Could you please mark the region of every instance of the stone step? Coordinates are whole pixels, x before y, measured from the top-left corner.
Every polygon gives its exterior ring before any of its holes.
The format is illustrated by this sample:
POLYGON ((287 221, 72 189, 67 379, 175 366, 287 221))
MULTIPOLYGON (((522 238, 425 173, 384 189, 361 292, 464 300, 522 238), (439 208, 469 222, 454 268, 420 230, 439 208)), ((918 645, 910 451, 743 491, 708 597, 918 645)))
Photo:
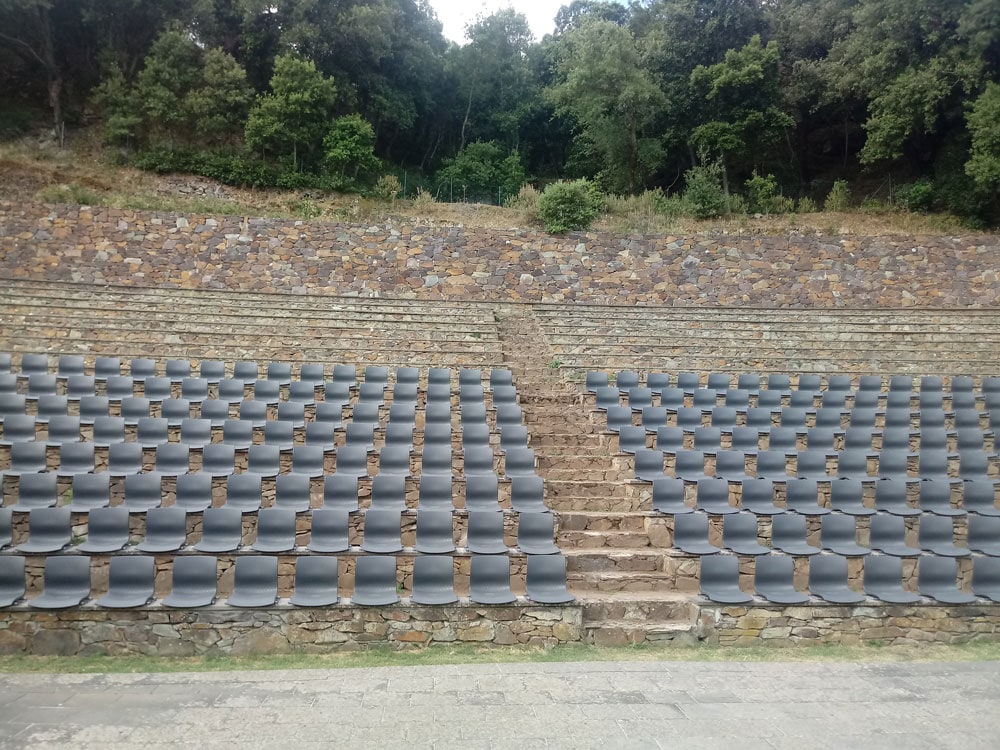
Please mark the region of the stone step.
POLYGON ((628 621, 617 621, 609 620, 584 624, 584 642, 595 646, 616 647, 649 643, 687 647, 697 645, 702 638, 703 629, 700 624, 683 622, 658 622, 640 623, 628 621))
POLYGON ((677 592, 623 592, 612 594, 596 594, 588 592, 580 595, 578 601, 583 607, 584 623, 595 623, 606 621, 632 622, 638 624, 650 622, 693 622, 699 614, 699 608, 692 594, 677 592))
POLYGON ((635 532, 631 531, 570 531, 560 530, 556 536, 556 543, 563 549, 591 549, 598 550, 621 549, 638 549, 652 546, 648 536, 644 531, 635 532))
POLYGON ((697 581, 697 564, 695 561, 693 576, 691 585, 684 589, 679 589, 676 575, 660 572, 631 572, 613 571, 584 573, 578 572, 567 573, 567 582, 571 591, 580 597, 595 592, 607 593, 630 592, 676 592, 680 590, 696 592, 698 588, 697 581))
POLYGON ((672 569, 673 565, 669 561, 674 558, 664 550, 645 547, 646 548, 600 549, 569 549, 563 550, 567 560, 567 571, 577 573, 630 572, 640 573, 663 572, 672 569))

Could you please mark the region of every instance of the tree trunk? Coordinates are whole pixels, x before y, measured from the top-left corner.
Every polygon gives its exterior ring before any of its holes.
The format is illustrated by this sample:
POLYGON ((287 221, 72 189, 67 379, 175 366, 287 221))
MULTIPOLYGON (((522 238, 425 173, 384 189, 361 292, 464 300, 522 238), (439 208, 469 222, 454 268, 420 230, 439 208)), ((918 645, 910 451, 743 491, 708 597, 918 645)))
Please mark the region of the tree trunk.
POLYGON ((472 89, 470 85, 467 106, 462 125, 460 137, 460 151, 463 149, 466 143, 466 132, 471 111, 472 97, 472 89))

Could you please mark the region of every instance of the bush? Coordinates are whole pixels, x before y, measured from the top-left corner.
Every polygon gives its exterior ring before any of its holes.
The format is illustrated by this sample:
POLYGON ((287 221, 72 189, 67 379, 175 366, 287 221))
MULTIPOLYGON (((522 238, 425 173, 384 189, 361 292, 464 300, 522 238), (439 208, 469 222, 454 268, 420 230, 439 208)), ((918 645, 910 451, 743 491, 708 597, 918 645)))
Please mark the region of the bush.
POLYGON ((847 181, 843 180, 837 180, 834 183, 824 203, 824 210, 828 212, 844 212, 849 210, 850 206, 850 192, 847 181))
POLYGON ((912 212, 921 213, 926 213, 930 211, 934 201, 935 187, 930 179, 922 179, 915 182, 898 187, 896 191, 896 204, 912 212))
POLYGON ((541 194, 536 188, 529 184, 523 184, 516 195, 509 196, 505 201, 505 207, 512 209, 526 211, 533 213, 537 212, 538 200, 541 194))
POLYGON ((745 196, 749 213, 767 214, 773 212, 775 199, 779 196, 779 188, 775 177, 770 174, 761 177, 754 169, 752 177, 744 182, 746 192, 745 196))
POLYGON ((571 182, 558 182, 548 185, 538 199, 538 214, 548 232, 553 233, 562 233, 567 231, 587 229, 601 211, 603 201, 595 186, 585 178, 571 182))
POLYGON ((388 174, 380 177, 376 182, 372 192, 376 199, 386 202, 394 201, 401 191, 401 185, 399 179, 394 175, 388 174))
POLYGON ((779 195, 772 199, 771 208, 771 212, 775 214, 787 214, 795 212, 795 201, 791 198, 779 195))
POLYGON ((727 205, 729 214, 740 215, 750 213, 750 208, 747 199, 737 193, 731 193, 728 198, 727 205))
POLYGON ((798 200, 797 209, 798 213, 814 213, 818 211, 818 206, 812 198, 808 197, 803 197, 798 200))
POLYGON ((712 161, 693 167, 685 173, 685 183, 684 200, 696 218, 703 219, 721 216, 727 209, 727 203, 722 184, 722 164, 718 161, 712 161))

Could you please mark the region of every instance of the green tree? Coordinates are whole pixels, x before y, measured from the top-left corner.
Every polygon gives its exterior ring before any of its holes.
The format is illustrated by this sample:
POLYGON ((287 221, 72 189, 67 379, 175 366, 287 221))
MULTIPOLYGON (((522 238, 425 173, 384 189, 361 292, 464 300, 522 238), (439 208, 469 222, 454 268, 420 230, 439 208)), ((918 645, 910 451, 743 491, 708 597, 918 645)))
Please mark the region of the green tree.
POLYGON ((215 48, 205 52, 198 82, 183 96, 182 105, 188 119, 192 124, 199 141, 210 145, 223 145, 240 137, 247 117, 253 93, 248 83, 246 72, 233 57, 221 49, 215 48))
POLYGON ((641 189, 647 179, 662 162, 663 152, 652 126, 665 100, 643 64, 636 41, 628 30, 610 21, 589 21, 565 37, 565 44, 557 64, 558 82, 546 91, 557 112, 573 119, 583 146, 601 166, 600 177, 608 189, 633 193, 641 189))
POLYGON ((153 44, 138 77, 136 94, 141 103, 145 121, 153 141, 165 141, 171 145, 178 139, 184 139, 192 124, 184 104, 184 97, 196 87, 201 77, 201 50, 189 36, 180 30, 171 30, 160 35, 153 44))
POLYGON ((970 159, 965 166, 966 173, 973 179, 980 190, 987 191, 1000 191, 1000 83, 990 82, 984 92, 973 104, 968 114, 968 127, 971 137, 970 159))
POLYGON ((128 146, 135 141, 143 121, 141 105, 137 99, 134 89, 128 82, 120 68, 113 64, 101 82, 95 89, 92 96, 92 101, 104 117, 104 136, 106 142, 122 144, 128 146))
POLYGON ((358 114, 353 114, 336 119, 324 139, 324 163, 328 169, 343 178, 349 175, 353 179, 357 179, 359 174, 371 172, 379 168, 380 162, 374 154, 375 135, 371 125, 358 114))
POLYGON ((245 139, 249 148, 279 156, 290 156, 295 170, 318 151, 329 128, 331 112, 336 98, 336 88, 334 82, 319 72, 312 61, 286 55, 276 58, 271 83, 271 92, 258 97, 249 114, 245 131, 245 139))
POLYGON ((765 147, 780 139, 784 130, 794 125, 793 119, 781 109, 780 60, 777 44, 773 41, 764 46, 759 36, 754 36, 744 48, 728 50, 722 62, 709 66, 697 66, 691 75, 692 86, 704 97, 706 122, 696 127, 692 134, 692 142, 697 147, 722 158, 724 189, 728 195, 727 168, 740 161, 754 161, 765 147))
POLYGON ((525 172, 517 152, 507 152, 498 143, 477 141, 469 144, 454 157, 446 160, 436 176, 439 185, 449 184, 449 196, 456 195, 455 189, 461 191, 461 197, 467 199, 502 203, 505 198, 517 194, 525 180, 525 172))

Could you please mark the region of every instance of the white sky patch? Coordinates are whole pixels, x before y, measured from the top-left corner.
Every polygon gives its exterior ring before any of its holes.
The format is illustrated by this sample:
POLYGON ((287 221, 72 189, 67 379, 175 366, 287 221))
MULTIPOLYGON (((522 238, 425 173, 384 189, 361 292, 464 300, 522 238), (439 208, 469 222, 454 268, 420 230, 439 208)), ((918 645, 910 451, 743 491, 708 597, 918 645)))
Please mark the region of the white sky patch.
POLYGON ((526 16, 535 38, 539 40, 546 34, 554 31, 555 26, 554 19, 561 5, 568 4, 569 0, 431 0, 431 4, 443 26, 444 37, 462 44, 466 43, 465 27, 480 15, 487 15, 510 6, 526 16))

